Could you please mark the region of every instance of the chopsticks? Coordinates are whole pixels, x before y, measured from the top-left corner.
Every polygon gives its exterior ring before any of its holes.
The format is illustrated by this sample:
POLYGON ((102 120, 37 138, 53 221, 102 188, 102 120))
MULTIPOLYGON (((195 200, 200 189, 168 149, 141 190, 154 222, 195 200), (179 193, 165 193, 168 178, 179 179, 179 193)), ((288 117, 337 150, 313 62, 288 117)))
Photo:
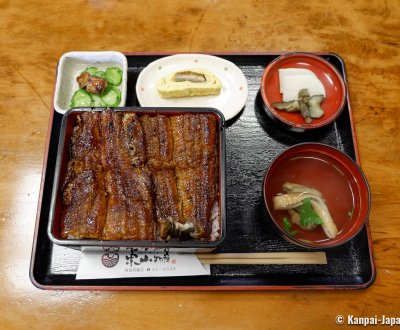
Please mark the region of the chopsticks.
POLYGON ((327 264, 326 252, 269 252, 267 253, 227 253, 205 254, 200 253, 196 254, 199 260, 203 264, 278 264, 327 264))

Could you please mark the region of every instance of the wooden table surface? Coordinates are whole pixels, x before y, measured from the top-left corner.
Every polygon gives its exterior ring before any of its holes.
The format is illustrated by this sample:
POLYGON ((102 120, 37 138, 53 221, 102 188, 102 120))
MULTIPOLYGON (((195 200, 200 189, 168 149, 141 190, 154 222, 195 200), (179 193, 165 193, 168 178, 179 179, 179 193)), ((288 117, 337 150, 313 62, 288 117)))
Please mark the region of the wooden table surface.
POLYGON ((400 2, 396 0, 344 1, 241 1, 200 0, 196 1, 126 1, 106 0, 35 2, 0 0, 1 49, 0 54, 0 275, 0 329, 45 328, 138 328, 145 326, 171 328, 264 329, 282 327, 312 328, 316 327, 335 328, 335 315, 363 317, 385 316, 400 317, 400 272, 399 263, 400 209, 398 188, 400 184, 400 121, 398 99, 400 91, 400 2), (57 61, 63 53, 73 50, 115 50, 123 52, 257 52, 280 51, 325 51, 341 54, 347 65, 348 80, 362 168, 370 182, 373 200, 370 222, 377 273, 376 281, 369 289, 355 291, 227 292, 134 292, 44 291, 33 286, 28 275, 49 117, 52 110, 52 99, 57 61))

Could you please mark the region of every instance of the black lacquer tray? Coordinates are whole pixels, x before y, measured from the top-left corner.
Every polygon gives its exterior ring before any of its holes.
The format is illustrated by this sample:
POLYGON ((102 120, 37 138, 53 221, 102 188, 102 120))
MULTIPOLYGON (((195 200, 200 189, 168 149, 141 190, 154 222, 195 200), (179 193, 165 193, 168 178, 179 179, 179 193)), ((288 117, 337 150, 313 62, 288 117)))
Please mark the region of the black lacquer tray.
MULTIPOLYGON (((44 289, 111 290, 263 290, 363 288, 372 284, 375 278, 375 274, 370 233, 368 225, 353 239, 341 247, 331 249, 326 251, 328 263, 324 265, 211 265, 211 276, 77 280, 75 278, 81 251, 55 245, 47 237, 47 228, 58 141, 62 116, 54 111, 50 120, 48 146, 43 172, 41 196, 39 202, 30 271, 31 280, 37 286, 44 289)), ((269 225, 263 208, 261 192, 263 179, 266 169, 274 158, 287 147, 302 142, 320 142, 336 147, 358 161, 358 154, 351 109, 348 97, 344 110, 335 122, 323 128, 303 133, 291 132, 280 127, 269 118, 264 109, 259 89, 261 76, 267 64, 280 54, 216 54, 234 63, 242 70, 248 81, 249 95, 244 109, 235 117, 226 123, 226 206, 227 232, 226 239, 216 252, 275 252, 308 251, 291 244, 278 237, 269 225)), ((167 54, 127 54, 128 64, 127 106, 139 106, 135 91, 135 85, 140 71, 153 61, 167 54)), ((346 80, 345 64, 337 54, 319 54, 336 67, 346 80)))

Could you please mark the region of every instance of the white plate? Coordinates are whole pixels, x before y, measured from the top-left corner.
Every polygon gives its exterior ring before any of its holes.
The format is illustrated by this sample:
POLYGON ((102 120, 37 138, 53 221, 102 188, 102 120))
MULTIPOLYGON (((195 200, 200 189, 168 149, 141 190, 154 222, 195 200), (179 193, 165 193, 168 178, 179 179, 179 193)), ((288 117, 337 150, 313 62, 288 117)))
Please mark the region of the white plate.
POLYGON ((74 51, 63 54, 58 64, 57 77, 54 100, 54 106, 56 111, 62 114, 69 110, 73 93, 80 88, 75 78, 87 67, 94 66, 104 71, 107 67, 114 66, 118 67, 123 71, 122 81, 119 87, 121 90, 121 101, 119 105, 121 107, 125 105, 126 99, 127 77, 127 59, 123 53, 112 51, 74 51))
POLYGON ((136 92, 140 105, 144 107, 209 107, 218 109, 222 112, 226 120, 230 119, 240 112, 246 102, 248 94, 248 88, 247 81, 243 73, 236 65, 231 62, 215 56, 200 54, 181 54, 164 57, 151 63, 139 74, 136 86, 136 92), (176 98, 163 99, 159 94, 156 88, 157 81, 162 78, 173 72, 192 68, 204 68, 208 70, 218 77, 222 84, 221 94, 217 95, 176 98))

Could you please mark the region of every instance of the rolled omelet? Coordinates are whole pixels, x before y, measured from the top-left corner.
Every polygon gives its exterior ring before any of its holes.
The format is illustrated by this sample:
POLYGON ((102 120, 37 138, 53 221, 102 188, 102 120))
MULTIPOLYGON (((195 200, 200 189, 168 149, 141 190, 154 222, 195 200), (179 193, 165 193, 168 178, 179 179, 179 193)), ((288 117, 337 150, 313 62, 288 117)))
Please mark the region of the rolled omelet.
POLYGON ((162 98, 175 98, 193 96, 220 95, 222 85, 219 79, 212 73, 205 69, 196 68, 194 69, 189 69, 176 72, 160 79, 157 84, 157 89, 162 98))

